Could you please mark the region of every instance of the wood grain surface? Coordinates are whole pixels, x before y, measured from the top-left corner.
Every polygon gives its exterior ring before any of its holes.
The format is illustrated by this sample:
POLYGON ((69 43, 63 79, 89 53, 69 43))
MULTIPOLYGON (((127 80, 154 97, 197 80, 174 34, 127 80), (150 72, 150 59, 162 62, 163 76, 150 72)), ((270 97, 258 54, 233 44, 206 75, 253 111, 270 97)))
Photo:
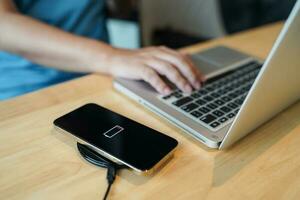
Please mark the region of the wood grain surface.
MULTIPOLYGON (((112 86, 112 78, 101 75, 89 75, 84 77, 61 84, 0 103, 0 199, 76 199, 80 200, 101 199, 107 187, 105 170, 91 165, 83 160, 77 152, 74 141, 68 137, 54 131, 52 123, 54 119, 75 108, 89 102, 94 102, 162 132, 177 139, 180 143, 173 159, 151 176, 139 176, 126 169, 120 172, 112 188, 109 199, 234 199, 300 199, 300 103, 295 104, 249 135, 226 151, 210 150, 199 143, 165 120, 152 113, 133 101, 115 91, 112 86)), ((282 26, 282 22, 274 24, 184 48, 182 51, 190 53, 216 45, 224 45, 232 47, 261 58, 266 57, 282 26)))

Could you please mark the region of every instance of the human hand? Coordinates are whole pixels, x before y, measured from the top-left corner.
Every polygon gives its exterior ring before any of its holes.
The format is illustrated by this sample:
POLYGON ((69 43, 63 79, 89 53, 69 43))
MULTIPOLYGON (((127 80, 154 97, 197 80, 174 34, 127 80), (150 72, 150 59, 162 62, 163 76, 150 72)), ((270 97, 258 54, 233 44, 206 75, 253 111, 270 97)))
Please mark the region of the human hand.
POLYGON ((163 81, 159 75, 165 76, 181 90, 188 93, 192 92, 192 88, 199 89, 204 78, 198 69, 194 65, 188 56, 184 54, 165 47, 148 47, 136 50, 127 50, 114 48, 108 62, 108 73, 114 76, 137 80, 143 80, 147 82, 161 94, 169 94, 171 91, 170 87, 163 81))

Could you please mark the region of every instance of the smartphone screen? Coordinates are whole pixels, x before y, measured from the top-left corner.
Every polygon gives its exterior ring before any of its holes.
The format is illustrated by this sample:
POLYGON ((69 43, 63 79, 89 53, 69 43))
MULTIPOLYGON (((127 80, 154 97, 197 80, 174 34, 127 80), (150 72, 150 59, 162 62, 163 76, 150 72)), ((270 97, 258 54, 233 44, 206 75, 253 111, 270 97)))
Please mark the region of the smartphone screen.
POLYGON ((141 171, 146 171, 151 169, 177 146, 178 142, 174 139, 168 136, 150 128, 104 108, 96 104, 87 104, 55 120, 54 125, 64 130, 78 138, 106 153, 116 158, 124 164, 130 167, 133 167, 141 171))

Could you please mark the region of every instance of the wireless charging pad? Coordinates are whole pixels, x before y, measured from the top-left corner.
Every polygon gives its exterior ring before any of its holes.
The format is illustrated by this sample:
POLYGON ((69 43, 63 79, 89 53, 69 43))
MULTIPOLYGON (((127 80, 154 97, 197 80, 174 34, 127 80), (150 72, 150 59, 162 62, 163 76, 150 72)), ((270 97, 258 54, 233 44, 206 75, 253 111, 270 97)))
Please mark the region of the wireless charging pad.
POLYGON ((124 165, 121 165, 117 164, 114 162, 110 160, 99 154, 86 145, 79 143, 77 143, 77 147, 79 152, 84 159, 90 163, 99 167, 106 168, 110 165, 116 167, 117 169, 128 168, 124 165))

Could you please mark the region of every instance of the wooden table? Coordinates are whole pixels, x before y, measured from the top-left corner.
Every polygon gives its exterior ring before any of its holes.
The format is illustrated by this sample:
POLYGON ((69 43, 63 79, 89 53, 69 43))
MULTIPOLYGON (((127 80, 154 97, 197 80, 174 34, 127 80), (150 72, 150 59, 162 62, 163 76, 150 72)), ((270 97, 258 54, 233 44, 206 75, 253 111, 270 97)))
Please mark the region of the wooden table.
MULTIPOLYGON (((209 150, 199 143, 165 120, 148 111, 144 108, 115 91, 112 87, 112 78, 98 75, 90 75, 85 77, 42 90, 12 100, 0 102, 0 199, 85 199, 101 199, 107 186, 105 177, 106 171, 87 163, 78 155, 74 142, 64 135, 54 132, 52 123, 55 118, 87 102, 94 102, 167 134, 177 139, 180 143, 174 158, 165 166, 152 176, 146 177, 136 175, 126 170, 121 171, 114 184, 109 199, 279 199, 300 199, 300 103, 295 104, 268 123, 264 125, 226 151, 209 150)), ((282 26, 281 22, 224 38, 219 39, 186 48, 182 51, 192 52, 219 44, 226 45, 262 58, 266 57, 282 26)))

